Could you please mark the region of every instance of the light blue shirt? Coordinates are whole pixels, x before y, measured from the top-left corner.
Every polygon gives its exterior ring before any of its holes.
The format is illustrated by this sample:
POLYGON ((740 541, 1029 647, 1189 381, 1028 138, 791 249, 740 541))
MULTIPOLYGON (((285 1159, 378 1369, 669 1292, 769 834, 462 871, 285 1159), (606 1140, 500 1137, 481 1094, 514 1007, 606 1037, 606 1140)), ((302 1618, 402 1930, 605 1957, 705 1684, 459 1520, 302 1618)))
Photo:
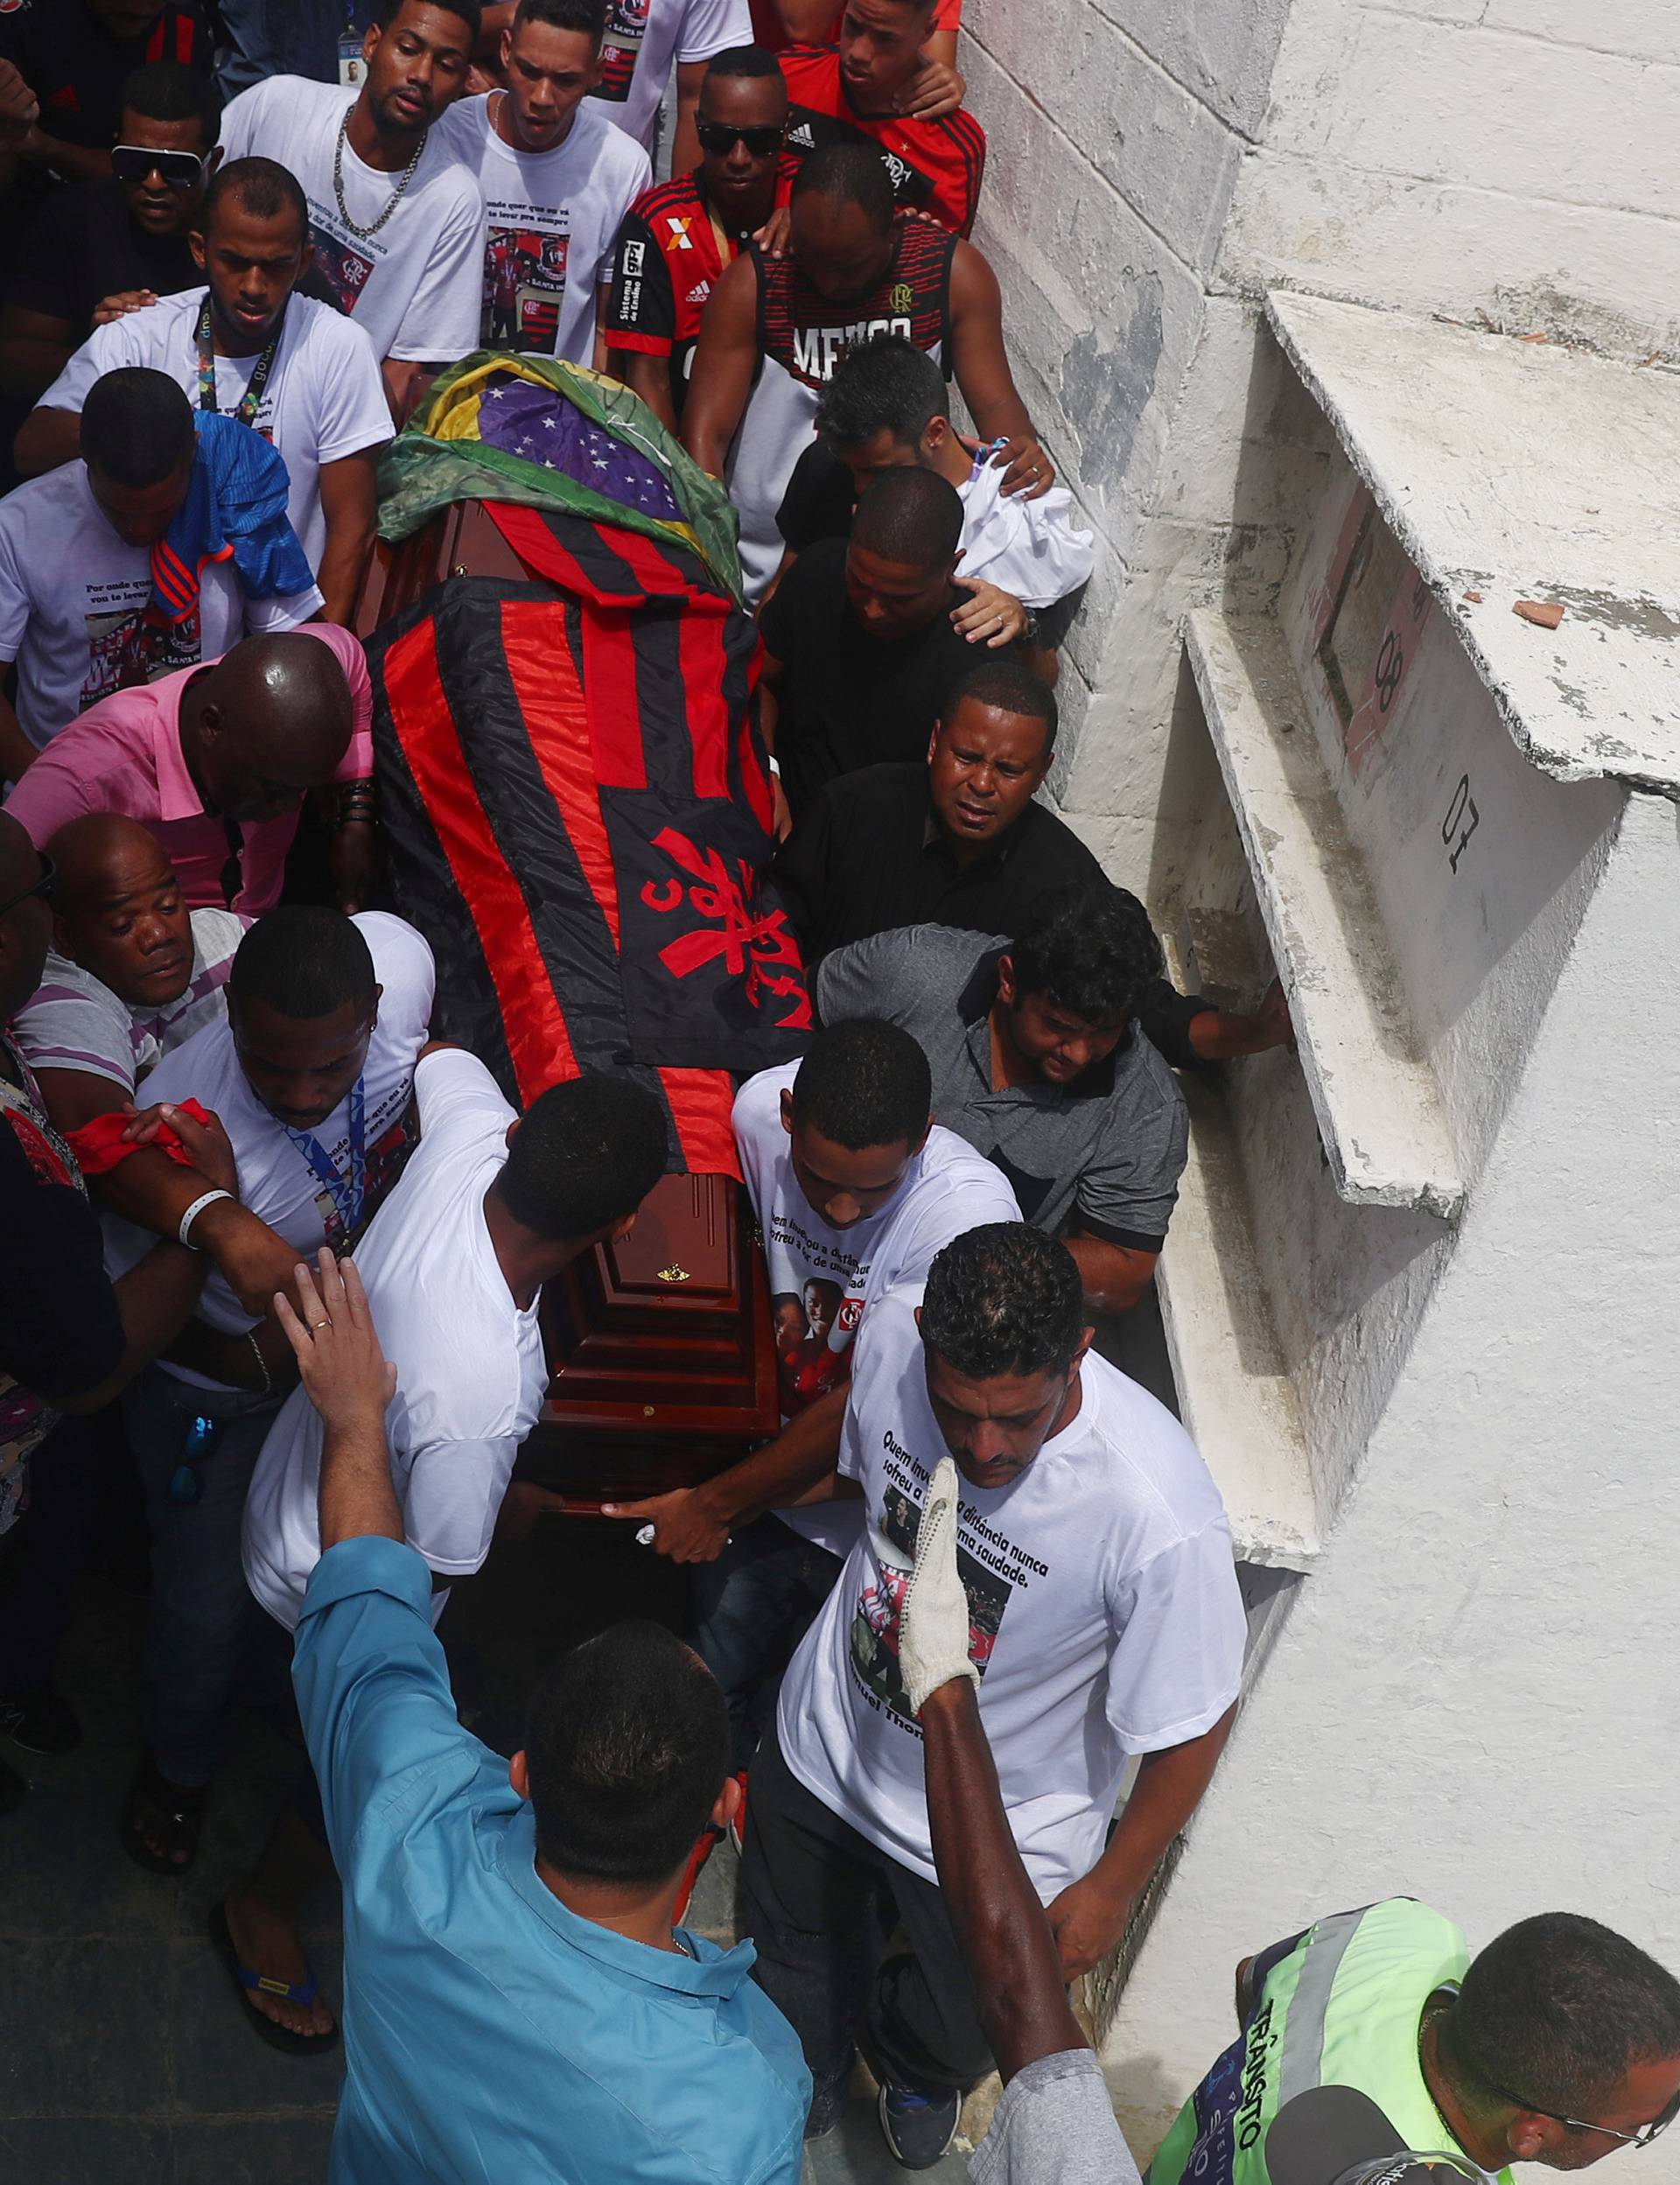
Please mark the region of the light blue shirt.
POLYGON ((569 1912, 536 1874, 533 1810, 510 1789, 505 1763, 457 1722, 443 1650, 430 1627, 430 1574, 418 1553, 391 1539, 363 1537, 329 1548, 311 1575, 296 1638, 294 1681, 344 1893, 346 2078, 332 2146, 332 2185, 604 2184, 635 2179, 637 2185, 795 2185, 811 2083, 794 2031, 748 1975, 755 1955, 749 1943, 728 1950, 685 1935, 693 1958, 633 1941, 569 1912))

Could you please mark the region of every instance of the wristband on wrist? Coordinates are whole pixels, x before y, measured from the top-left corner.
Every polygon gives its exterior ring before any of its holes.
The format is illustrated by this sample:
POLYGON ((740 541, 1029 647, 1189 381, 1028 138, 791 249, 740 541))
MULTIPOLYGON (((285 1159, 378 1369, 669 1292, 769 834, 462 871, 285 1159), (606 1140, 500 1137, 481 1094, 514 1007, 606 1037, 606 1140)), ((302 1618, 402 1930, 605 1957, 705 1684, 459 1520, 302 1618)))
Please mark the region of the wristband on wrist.
POLYGON ((340 824, 356 822, 372 824, 376 823, 376 786, 371 779, 361 778, 342 785, 339 792, 338 817, 340 824))
POLYGON ((189 1205, 181 1216, 178 1229, 178 1241, 187 1249, 200 1249, 191 1245, 189 1233, 195 1220, 207 1207, 217 1201, 232 1200, 234 1194, 226 1189, 214 1188, 202 1194, 189 1205))
POLYGON ((780 779, 781 772, 778 760, 773 753, 767 755, 767 765, 770 774, 774 777, 780 779))

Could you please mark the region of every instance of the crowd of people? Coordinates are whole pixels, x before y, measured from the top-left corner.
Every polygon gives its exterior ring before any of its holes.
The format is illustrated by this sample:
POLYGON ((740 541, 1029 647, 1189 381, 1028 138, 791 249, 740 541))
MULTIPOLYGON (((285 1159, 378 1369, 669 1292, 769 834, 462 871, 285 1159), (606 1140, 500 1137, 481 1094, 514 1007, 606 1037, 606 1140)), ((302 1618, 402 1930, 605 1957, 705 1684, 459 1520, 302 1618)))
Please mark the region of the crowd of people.
MULTIPOLYGON (((137 1766, 112 1803, 122 1849, 162 1878, 192 1867, 237 1700, 294 1706, 308 1760, 248 1874, 209 1910, 209 1939, 255 2034, 305 2057, 340 2038, 298 1936, 304 1893, 336 1873, 346 1916, 345 2078, 332 2165, 341 2181, 523 2177, 794 2180, 865 2061, 891 2155, 914 2170, 946 2153, 969 2091, 996 2068, 1005 2090, 972 2167, 979 2185, 1137 2180, 1069 1985, 1113 1956, 1212 1778, 1239 1705, 1247 1620, 1221 1496, 1180 1421, 1096 1347, 1098 1328, 1147 1306, 1187 1151, 1180 1074, 1288 1044, 1282 989, 1241 1013, 1175 990, 1146 913, 1038 796, 1056 755, 1058 655, 1094 557, 1012 375, 999 282, 971 238, 986 152, 959 73, 955 0, 10 0, 0 8, 0 382, 12 473, 0 511, 0 1733, 49 1761, 80 1735, 54 1662, 102 1502, 133 1492, 150 1553, 137 1766), (775 877, 804 949, 819 1023, 798 1060, 739 1082, 732 1124, 771 1293, 780 1432, 705 1481, 606 1509, 690 1575, 688 1631, 632 1619, 574 1648, 537 1681, 522 1749, 502 1760, 460 1726, 437 1630, 452 1585, 484 1566, 548 1380, 538 1299, 574 1259, 626 1234, 668 1159, 663 1111, 634 1082, 574 1077, 515 1111, 479 1057, 431 1036, 438 969, 422 935, 384 907, 368 665, 354 627, 374 542, 380 458, 443 371, 478 349, 557 357, 631 389, 652 445, 724 482, 762 655, 756 723, 775 780, 775 877), (739 1848, 742 1943, 724 1950, 682 1924, 699 1870, 727 1835, 739 1848)), ((1183 2110, 1150 2174, 1267 2185, 1267 2128, 1313 2090, 1359 2089, 1406 2146, 1475 2180, 1648 2143, 1680 2110, 1680 1983, 1634 1945, 1583 1916, 1542 1912, 1471 1956, 1452 1921, 1402 1897, 1326 1915, 1237 1968, 1237 2036, 1183 2110)), ((32 1790, 0 1762, 0 1813, 32 1790)))

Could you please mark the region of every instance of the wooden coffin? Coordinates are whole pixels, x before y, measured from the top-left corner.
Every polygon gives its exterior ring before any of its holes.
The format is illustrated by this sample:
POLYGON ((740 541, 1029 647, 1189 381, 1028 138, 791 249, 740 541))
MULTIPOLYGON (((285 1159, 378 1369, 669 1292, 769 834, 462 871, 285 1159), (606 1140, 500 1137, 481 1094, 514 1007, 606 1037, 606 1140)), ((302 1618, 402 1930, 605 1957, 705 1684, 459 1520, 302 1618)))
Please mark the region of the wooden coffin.
POLYGON ((542 1417, 521 1453, 516 1474, 564 1495, 578 1512, 595 1511, 602 1502, 636 1498, 703 1481, 777 1431, 778 1418, 775 1362, 765 1263, 745 1194, 730 1178, 671 1174, 654 1187, 628 1238, 586 1254, 544 1292, 540 1315, 553 1375, 542 1417))
MULTIPOLYGON (((539 1313, 552 1374, 543 1412, 518 1459, 517 1475, 562 1494, 579 1514, 595 1514, 603 1502, 641 1497, 710 1477, 778 1430, 775 1355, 764 1259, 745 1193, 729 1177, 669 1175, 654 1189, 626 1240, 593 1250, 545 1291, 539 1313)), ((456 503, 396 548, 379 545, 364 587, 356 626, 363 635, 449 577, 472 575, 534 580, 478 501, 456 503)))
POLYGON ((480 501, 455 502, 409 538, 394 545, 377 543, 365 577, 355 620, 356 633, 365 639, 381 622, 406 608, 445 577, 473 575, 528 582, 538 580, 502 536, 480 501))

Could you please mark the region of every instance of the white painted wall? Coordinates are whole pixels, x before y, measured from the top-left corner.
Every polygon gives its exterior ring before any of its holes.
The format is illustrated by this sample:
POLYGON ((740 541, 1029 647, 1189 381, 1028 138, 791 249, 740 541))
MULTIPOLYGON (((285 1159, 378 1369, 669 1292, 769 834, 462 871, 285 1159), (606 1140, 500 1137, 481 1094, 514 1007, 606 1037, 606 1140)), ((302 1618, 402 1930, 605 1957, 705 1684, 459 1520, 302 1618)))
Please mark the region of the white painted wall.
MULTIPOLYGON (((1680 1644, 1680 1504, 1672 1493, 1674 1420, 1680 1404, 1680 1190, 1672 1142, 1670 1089, 1680 1081, 1680 1012, 1650 1008, 1648 967, 1680 946, 1676 812, 1665 801, 1631 799, 1488 1166, 1471 1194, 1456 1252, 1430 1299, 1408 1367, 1371 1439, 1363 1480, 1322 1568, 1303 1584, 1202 1810, 1104 2047, 1125 2121, 1139 2149, 1152 2147, 1171 2111, 1229 2037, 1228 1971, 1236 1958, 1327 1911, 1397 1891, 1417 1894, 1460 1917, 1474 1945, 1536 1908, 1580 1908, 1629 1930, 1670 1964, 1680 1964, 1671 1755, 1680 1719, 1670 1667, 1680 1644)), ((1680 2146, 1640 2157, 1656 2179, 1680 2179, 1680 2146)))
MULTIPOLYGON (((1680 1172, 1669 1118, 1680 1075, 1680 1015, 1651 984, 1680 943, 1675 808, 1602 783, 1559 787, 1526 767, 1450 632, 1425 620, 1386 763, 1343 794, 1471 1187, 1460 1229, 1340 1204, 1327 1184, 1311 1108, 1290 1058, 1269 1055, 1230 1073, 1256 1256, 1270 1265, 1280 1343, 1303 1403, 1327 1547, 1289 1610, 1104 2039, 1106 2068, 1140 2154, 1228 2039, 1233 1961, 1326 1910, 1411 1890, 1462 1919, 1473 1943, 1549 1904, 1597 1913, 1680 1966, 1672 1793, 1680 1506, 1669 1490, 1680 1387, 1680 1172), (1471 774, 1485 835, 1450 886, 1438 875, 1442 795, 1471 774)), ((1064 656, 1068 734, 1054 788, 1066 816, 1170 928, 1256 939, 1258 924, 1180 638, 1188 609, 1278 610, 1291 630, 1314 732, 1331 753, 1335 737, 1310 656, 1314 592, 1354 487, 1345 458, 1259 319, 1259 298, 1279 284, 1673 365, 1680 342, 1680 12, 1662 0, 967 0, 962 61, 992 151, 976 238, 999 271, 1018 382, 1100 543, 1096 576, 1064 656)), ((1680 2181, 1680 2143, 1639 2158, 1642 2179, 1680 2181)))

